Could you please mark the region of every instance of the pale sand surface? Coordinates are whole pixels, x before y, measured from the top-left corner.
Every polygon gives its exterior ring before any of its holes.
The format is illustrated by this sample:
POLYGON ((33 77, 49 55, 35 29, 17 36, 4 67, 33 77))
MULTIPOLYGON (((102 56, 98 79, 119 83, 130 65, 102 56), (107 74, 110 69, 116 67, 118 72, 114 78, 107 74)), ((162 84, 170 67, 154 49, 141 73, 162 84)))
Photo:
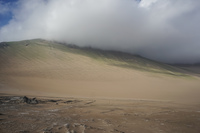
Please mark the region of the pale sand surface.
POLYGON ((55 96, 91 97, 106 98, 133 99, 147 99, 172 101, 194 103, 200 103, 200 77, 175 76, 171 75, 160 73, 153 73, 145 71, 141 71, 133 69, 114 66, 109 64, 112 60, 105 58, 105 60, 95 59, 82 55, 62 51, 54 48, 54 45, 48 45, 48 47, 43 47, 41 43, 40 45, 33 45, 20 49, 8 51, 12 48, 1 49, 3 53, 0 53, 0 92, 4 92, 12 94, 29 94, 55 96))
MULTIPOLYGON (((136 99, 164 100, 169 101, 193 103, 200 103, 200 77, 183 77, 152 73, 144 71, 140 71, 132 69, 118 67, 106 64, 103 62, 92 59, 87 57, 69 53, 61 56, 68 58, 63 61, 53 56, 42 61, 39 59, 32 60, 20 59, 10 59, 9 64, 8 61, 1 64, 0 75, 0 92, 14 94, 24 94, 22 95, 31 94, 37 95, 58 96, 64 96, 102 98, 136 99)), ((60 50, 56 55, 59 55, 60 50)))
POLYGON ((200 84, 199 80, 176 79, 154 78, 149 78, 145 77, 142 79, 138 79, 126 81, 86 81, 76 80, 78 81, 70 80, 46 79, 42 78, 24 77, 10 77, 9 80, 4 82, 4 85, 1 86, 1 92, 13 94, 21 94, 25 95, 29 94, 30 95, 32 94, 40 96, 65 96, 81 97, 102 98, 110 98, 127 99, 131 99, 162 100, 179 102, 186 103, 200 103, 200 87, 199 89, 200 84))
POLYGON ((0 63, 0 91, 1 95, 0 122, 0 132, 34 132, 66 132, 69 130, 74 130, 78 133, 86 132, 87 133, 99 133, 103 132, 110 133, 174 133, 200 133, 200 78, 193 76, 182 76, 168 75, 161 73, 153 73, 145 71, 141 71, 133 69, 114 66, 107 63, 84 56, 75 54, 62 52, 57 50, 45 49, 47 58, 39 57, 31 59, 22 54, 15 56, 9 56, 5 53, 1 54, 0 63), (50 99, 61 99, 57 106, 55 103, 40 103, 36 105, 30 105, 22 103, 16 104, 5 98, 3 94, 9 94, 13 97, 15 95, 36 97, 43 100, 50 99), (65 104, 64 101, 71 99, 81 101, 70 104, 65 104), (68 127, 63 125, 67 123, 71 125, 68 127), (78 123, 77 127, 74 123, 78 123))

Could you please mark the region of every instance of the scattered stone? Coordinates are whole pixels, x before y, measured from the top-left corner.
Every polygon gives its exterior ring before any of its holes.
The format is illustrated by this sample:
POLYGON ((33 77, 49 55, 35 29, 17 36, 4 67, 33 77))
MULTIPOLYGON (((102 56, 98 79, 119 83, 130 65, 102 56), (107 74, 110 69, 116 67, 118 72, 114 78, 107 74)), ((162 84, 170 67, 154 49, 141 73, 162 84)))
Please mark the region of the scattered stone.
POLYGON ((59 100, 49 100, 49 102, 57 102, 59 100))
POLYGON ((13 97, 9 100, 20 100, 22 98, 20 97, 13 97))
POLYGON ((38 102, 36 98, 34 98, 31 100, 31 104, 38 104, 38 102))
POLYGON ((73 104, 72 103, 82 102, 79 100, 68 100, 63 103, 65 103, 69 104, 69 103, 73 104))
POLYGON ((53 109, 51 110, 48 111, 54 112, 59 111, 59 109, 53 109))
POLYGON ((139 116, 139 114, 138 113, 134 113, 135 116, 139 116))
POLYGON ((94 103, 95 101, 96 100, 85 103, 85 105, 94 103))
POLYGON ((38 100, 35 98, 31 99, 25 96, 23 98, 23 102, 27 103, 28 104, 38 104, 38 100))
POLYGON ((163 126, 165 124, 163 123, 159 124, 163 126))
POLYGON ((70 125, 67 123, 63 125, 67 128, 69 128, 70 125))
POLYGON ((82 124, 76 123, 74 123, 73 127, 76 127, 81 125, 82 124))
POLYGON ((24 113, 18 113, 21 115, 25 115, 30 113, 26 112, 24 113))
POLYGON ((31 133, 28 131, 19 131, 19 133, 31 133))
POLYGON ((69 100, 64 103, 72 103, 74 101, 71 100, 69 100))
POLYGON ((51 133, 52 128, 45 128, 47 129, 43 129, 43 133, 51 133))
POLYGON ((56 126, 58 124, 55 122, 54 121, 53 126, 56 126))
POLYGON ((126 133, 117 129, 114 129, 115 132, 124 133, 126 133))

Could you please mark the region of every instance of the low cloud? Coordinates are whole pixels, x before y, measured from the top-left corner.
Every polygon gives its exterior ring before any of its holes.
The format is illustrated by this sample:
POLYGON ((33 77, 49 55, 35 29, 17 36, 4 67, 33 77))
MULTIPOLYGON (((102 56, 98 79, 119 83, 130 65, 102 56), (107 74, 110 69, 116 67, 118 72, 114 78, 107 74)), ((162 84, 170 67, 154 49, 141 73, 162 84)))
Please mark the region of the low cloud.
POLYGON ((0 41, 12 41, 37 38, 42 38, 76 44, 80 46, 89 46, 103 49, 123 51, 144 56, 156 60, 169 63, 193 63, 200 62, 200 25, 199 27, 200 19, 200 2, 195 0, 133 0, 18 0, 14 9, 12 9, 13 16, 7 25, 0 28, 0 41))

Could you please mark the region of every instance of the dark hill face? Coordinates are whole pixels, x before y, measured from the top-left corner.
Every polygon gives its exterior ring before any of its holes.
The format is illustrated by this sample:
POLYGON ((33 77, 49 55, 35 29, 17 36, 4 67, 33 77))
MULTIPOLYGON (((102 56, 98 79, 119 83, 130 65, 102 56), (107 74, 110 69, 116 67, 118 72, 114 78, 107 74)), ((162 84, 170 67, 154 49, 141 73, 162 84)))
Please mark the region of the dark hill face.
POLYGON ((50 41, 39 39, 35 39, 33 40, 29 40, 14 42, 1 42, 0 45, 0 57, 1 67, 7 67, 12 64, 12 65, 15 65, 20 63, 16 61, 28 61, 33 63, 37 61, 42 62, 44 63, 46 60, 53 59, 59 61, 59 63, 69 62, 69 60, 65 60, 66 56, 65 54, 72 54, 78 56, 79 56, 79 58, 87 57, 98 62, 108 65, 127 69, 132 69, 140 71, 144 71, 154 73, 171 75, 176 76, 186 76, 187 71, 183 70, 178 67, 158 62, 147 59, 137 55, 134 55, 117 51, 106 51, 98 49, 94 49, 89 47, 79 47, 75 45, 68 44, 50 41))

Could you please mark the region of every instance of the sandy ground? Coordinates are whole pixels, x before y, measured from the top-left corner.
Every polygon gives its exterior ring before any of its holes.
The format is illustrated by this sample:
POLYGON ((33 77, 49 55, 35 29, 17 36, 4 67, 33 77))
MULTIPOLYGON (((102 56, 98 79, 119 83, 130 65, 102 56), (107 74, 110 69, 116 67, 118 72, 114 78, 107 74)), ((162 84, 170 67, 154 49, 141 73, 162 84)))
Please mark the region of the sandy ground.
POLYGON ((0 132, 3 133, 36 133, 34 132, 43 133, 115 133, 200 133, 200 105, 176 104, 178 103, 144 100, 127 100, 111 99, 85 98, 43 97, 36 97, 39 102, 38 104, 31 104, 23 103, 19 102, 20 96, 13 96, 9 95, 1 94, 0 101, 0 132))
POLYGON ((0 57, 0 91, 1 95, 0 122, 0 132, 40 132, 65 132, 73 130, 79 133, 85 132, 86 133, 110 132, 117 133, 138 133, 200 133, 200 78, 193 76, 183 77, 161 74, 152 73, 148 72, 114 66, 106 63, 102 61, 98 61, 88 57, 71 53, 66 53, 61 51, 49 49, 44 49, 47 57, 44 58, 39 56, 33 59, 28 58, 22 51, 15 56, 11 56, 5 52, 0 57), (11 100, 14 95, 22 96, 26 95, 38 98, 46 102, 40 103, 36 105, 32 105, 21 103, 16 103, 11 100), (69 104, 63 103, 70 98, 79 102, 73 102, 69 104), (47 101, 50 99, 55 99, 57 97, 61 100, 56 103, 47 101), (2 94, 10 94, 11 98, 6 97, 2 94))
MULTIPOLYGON (((69 79, 62 74, 63 78, 52 77, 54 78, 48 78, 40 76, 30 75, 23 75, 23 71, 12 74, 1 76, 0 93, 1 91, 0 114, 0 132, 3 133, 36 133, 34 132, 43 133, 121 133, 200 133, 200 88, 199 90, 200 83, 198 78, 179 78, 168 76, 147 74, 147 73, 130 70, 122 70, 119 68, 114 68, 115 70, 96 72, 93 78, 88 77, 84 79, 85 75, 81 76, 76 79, 69 79), (35 97, 43 102, 33 105, 15 102, 18 97, 25 95, 31 97, 35 97), (105 77, 95 77, 96 75, 100 75, 105 73, 105 77), (5 94, 10 94, 8 98, 5 94), (115 73, 117 69, 119 73, 115 73)), ((50 77, 53 75, 51 72, 50 77)))
POLYGON ((5 49, 1 49, 0 58, 0 93, 14 94, 31 95, 33 94, 37 96, 41 95, 52 96, 67 96, 80 97, 103 98, 133 99, 143 99, 171 101, 186 103, 200 103, 200 77, 183 77, 167 75, 160 73, 151 73, 146 71, 142 71, 110 65, 104 61, 94 59, 83 55, 66 52, 56 49, 53 46, 43 47, 39 45, 37 49, 32 48, 33 46, 28 47, 24 46, 24 49, 18 49, 13 56, 14 49, 9 52, 9 48, 5 49))
POLYGON ((126 78, 122 78, 125 77, 125 73, 117 73, 115 78, 105 76, 105 80, 101 79, 84 79, 86 80, 79 79, 75 80, 75 79, 69 80, 71 79, 57 79, 36 77, 26 76, 16 76, 14 75, 1 77, 0 92, 10 94, 32 95, 39 96, 55 96, 55 97, 59 96, 78 97, 101 98, 132 99, 139 100, 143 99, 150 100, 167 101, 171 101, 181 103, 187 103, 191 104, 196 103, 200 103, 200 81, 198 78, 194 79, 181 78, 167 77, 160 76, 156 77, 142 73, 139 75, 137 71, 136 75, 134 72, 127 74, 126 78))

